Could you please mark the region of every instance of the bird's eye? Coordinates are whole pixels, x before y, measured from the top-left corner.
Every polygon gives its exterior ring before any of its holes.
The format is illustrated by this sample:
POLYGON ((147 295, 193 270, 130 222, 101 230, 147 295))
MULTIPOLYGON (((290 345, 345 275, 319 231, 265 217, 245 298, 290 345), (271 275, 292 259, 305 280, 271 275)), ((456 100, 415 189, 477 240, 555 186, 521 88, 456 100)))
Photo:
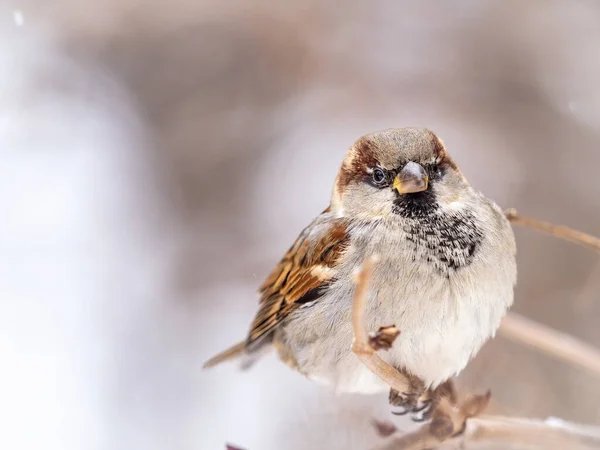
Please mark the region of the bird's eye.
POLYGON ((383 182, 385 179, 385 174, 383 170, 379 168, 375 168, 373 171, 372 175, 374 182, 379 183, 383 182))
POLYGON ((439 165, 437 164, 433 166, 432 171, 433 175, 437 178, 441 178, 443 174, 443 168, 439 165))

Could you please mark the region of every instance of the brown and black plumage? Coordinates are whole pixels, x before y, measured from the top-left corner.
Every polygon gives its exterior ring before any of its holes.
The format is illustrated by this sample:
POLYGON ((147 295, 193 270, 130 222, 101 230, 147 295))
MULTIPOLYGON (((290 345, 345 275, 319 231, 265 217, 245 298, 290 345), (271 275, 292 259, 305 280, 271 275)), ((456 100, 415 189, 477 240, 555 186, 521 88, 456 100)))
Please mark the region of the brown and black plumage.
POLYGON ((351 302, 354 289, 353 274, 367 257, 377 253, 379 260, 373 271, 365 312, 368 330, 375 331, 382 325, 394 324, 401 333, 392 346, 382 357, 390 364, 408 374, 424 388, 435 388, 462 370, 487 339, 494 334, 513 299, 513 288, 516 280, 515 245, 511 227, 497 205, 471 187, 439 138, 428 129, 406 128, 385 130, 361 137, 349 150, 335 181, 330 206, 304 230, 260 288, 260 305, 246 340, 208 361, 207 367, 237 355, 258 355, 260 349, 273 345, 283 360, 312 380, 330 385, 341 392, 374 392, 388 387, 364 367, 352 352, 351 302))

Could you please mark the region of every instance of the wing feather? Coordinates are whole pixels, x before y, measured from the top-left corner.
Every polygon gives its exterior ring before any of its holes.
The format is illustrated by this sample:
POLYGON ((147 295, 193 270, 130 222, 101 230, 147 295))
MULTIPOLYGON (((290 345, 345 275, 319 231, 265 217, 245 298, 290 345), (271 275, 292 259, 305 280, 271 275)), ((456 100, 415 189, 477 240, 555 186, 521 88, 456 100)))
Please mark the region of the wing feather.
POLYGON ((336 218, 327 210, 303 231, 259 289, 261 296, 259 309, 251 326, 247 341, 247 346, 252 346, 271 333, 291 312, 300 307, 316 301, 322 296, 335 277, 336 265, 343 253, 349 240, 346 221, 336 218))

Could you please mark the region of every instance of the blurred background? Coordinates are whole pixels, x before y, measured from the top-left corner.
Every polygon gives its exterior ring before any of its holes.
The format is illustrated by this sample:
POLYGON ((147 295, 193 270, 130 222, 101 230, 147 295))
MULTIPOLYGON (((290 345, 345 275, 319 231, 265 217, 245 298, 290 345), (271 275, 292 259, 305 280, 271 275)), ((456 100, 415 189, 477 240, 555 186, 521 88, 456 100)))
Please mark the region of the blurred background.
MULTIPOLYGON (((228 364, 203 373, 200 365, 208 357, 244 336, 257 304, 256 288, 300 231, 328 202, 333 180, 346 150, 359 135, 388 127, 427 126, 440 135, 472 184, 505 207, 515 207, 526 214, 600 235, 600 151, 600 6, 593 0, 474 1, 297 2, 189 0, 105 0, 97 2, 74 0, 0 0, 0 424, 0 447, 10 449, 223 449, 226 442, 251 450, 332 448, 363 449, 378 441, 370 419, 391 419, 386 395, 338 397, 288 369, 271 354, 245 374, 228 364)), ((551 415, 590 424, 600 424, 600 379, 498 337, 487 345, 460 378, 463 390, 493 389, 493 412, 544 418, 551 415)), ((518 229, 519 282, 514 310, 600 347, 600 267, 597 256, 583 248, 518 229)))

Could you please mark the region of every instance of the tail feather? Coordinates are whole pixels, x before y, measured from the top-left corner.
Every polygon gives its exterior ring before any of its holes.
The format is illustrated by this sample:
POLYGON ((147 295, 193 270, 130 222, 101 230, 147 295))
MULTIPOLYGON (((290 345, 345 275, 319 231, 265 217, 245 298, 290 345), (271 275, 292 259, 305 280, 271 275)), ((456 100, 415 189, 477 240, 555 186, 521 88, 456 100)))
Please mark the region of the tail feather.
POLYGON ((212 367, 221 363, 241 356, 245 353, 246 347, 246 341, 242 341, 229 348, 207 360, 203 365, 203 369, 206 369, 212 367))

